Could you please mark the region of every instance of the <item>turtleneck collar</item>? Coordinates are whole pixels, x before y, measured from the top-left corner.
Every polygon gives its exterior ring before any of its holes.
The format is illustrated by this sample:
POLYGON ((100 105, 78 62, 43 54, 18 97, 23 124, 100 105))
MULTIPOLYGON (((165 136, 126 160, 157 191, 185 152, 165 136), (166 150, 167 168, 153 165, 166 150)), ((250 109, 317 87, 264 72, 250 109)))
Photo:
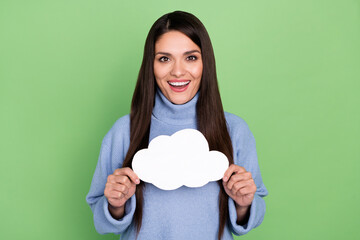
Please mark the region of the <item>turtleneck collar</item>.
POLYGON ((199 92, 188 102, 184 104, 179 105, 171 103, 168 99, 164 96, 159 88, 157 88, 156 93, 155 99, 155 103, 152 114, 157 119, 163 122, 174 125, 196 124, 196 104, 199 96, 199 92))

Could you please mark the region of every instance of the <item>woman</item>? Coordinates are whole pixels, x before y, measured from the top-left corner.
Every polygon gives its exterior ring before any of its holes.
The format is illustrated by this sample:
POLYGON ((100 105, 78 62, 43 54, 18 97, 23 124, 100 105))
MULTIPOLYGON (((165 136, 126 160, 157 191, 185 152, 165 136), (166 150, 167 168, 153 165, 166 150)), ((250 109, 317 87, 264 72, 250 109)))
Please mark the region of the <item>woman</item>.
POLYGON ((210 39, 204 26, 194 15, 185 12, 177 11, 163 16, 156 21, 150 30, 146 40, 143 59, 133 97, 130 114, 119 119, 103 139, 99 159, 88 195, 86 200, 93 210, 95 227, 99 233, 114 233, 121 234, 121 239, 196 239, 233 239, 231 233, 243 235, 261 223, 265 212, 265 204, 262 198, 268 193, 262 182, 255 149, 255 140, 247 125, 241 118, 229 113, 224 113, 217 84, 214 55, 210 39), (186 128, 197 129, 203 133, 209 143, 210 150, 219 150, 227 156, 230 166, 225 173, 223 179, 217 182, 211 182, 200 188, 189 188, 184 186, 172 191, 163 191, 150 184, 142 182, 131 169, 132 158, 137 151, 146 147, 153 138, 160 135, 169 135, 186 128))

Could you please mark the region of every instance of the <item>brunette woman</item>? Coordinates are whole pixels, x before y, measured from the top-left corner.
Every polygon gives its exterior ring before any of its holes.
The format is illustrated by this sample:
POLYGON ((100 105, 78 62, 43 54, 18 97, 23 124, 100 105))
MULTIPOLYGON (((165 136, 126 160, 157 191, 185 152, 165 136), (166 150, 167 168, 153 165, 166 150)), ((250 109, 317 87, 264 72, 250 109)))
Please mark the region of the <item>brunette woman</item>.
POLYGON ((217 80, 214 55, 210 39, 204 26, 193 14, 177 11, 163 15, 154 23, 149 32, 145 44, 143 59, 133 97, 130 114, 119 119, 103 139, 98 162, 87 198, 88 203, 93 211, 95 227, 99 233, 114 233, 121 234, 121 239, 186 239, 233 239, 232 234, 242 235, 261 224, 265 213, 265 203, 262 197, 267 196, 267 191, 263 183, 258 165, 254 138, 246 123, 239 117, 223 111, 217 80), (220 151, 227 156, 230 166, 225 173, 223 179, 217 182, 211 182, 200 188, 189 188, 185 186, 169 191, 162 190, 149 183, 142 182, 132 170, 131 165, 134 154, 140 149, 147 148, 149 141, 160 135, 169 135, 186 128, 199 129, 207 139, 210 149, 220 151))

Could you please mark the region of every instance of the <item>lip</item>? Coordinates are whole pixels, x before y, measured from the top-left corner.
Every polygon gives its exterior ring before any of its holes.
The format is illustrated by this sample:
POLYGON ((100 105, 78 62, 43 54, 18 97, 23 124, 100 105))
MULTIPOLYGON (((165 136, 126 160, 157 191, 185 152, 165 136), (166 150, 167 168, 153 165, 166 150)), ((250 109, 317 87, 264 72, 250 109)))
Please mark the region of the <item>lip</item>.
POLYGON ((180 93, 178 92, 182 92, 186 91, 189 86, 191 82, 192 81, 188 80, 183 79, 185 80, 179 79, 181 80, 175 79, 177 80, 172 80, 168 81, 168 83, 172 91, 176 92, 180 93), (179 82, 188 82, 186 81, 190 81, 190 82, 182 87, 175 87, 170 84, 170 82, 174 82, 172 83, 179 82))

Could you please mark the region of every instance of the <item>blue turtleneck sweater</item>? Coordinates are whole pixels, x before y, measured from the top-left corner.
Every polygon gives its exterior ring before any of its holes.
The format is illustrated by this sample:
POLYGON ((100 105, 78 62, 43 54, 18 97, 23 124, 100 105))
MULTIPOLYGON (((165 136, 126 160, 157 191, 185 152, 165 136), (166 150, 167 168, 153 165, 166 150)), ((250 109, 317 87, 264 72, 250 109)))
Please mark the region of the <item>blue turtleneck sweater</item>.
MULTIPOLYGON (((175 190, 167 191, 162 190, 149 183, 145 183, 142 226, 138 236, 138 240, 154 240, 213 239, 217 239, 219 220, 218 200, 219 190, 218 182, 211 182, 200 188, 190 188, 183 186, 175 190)), ((100 155, 86 200, 93 212, 95 228, 100 234, 109 233, 121 234, 121 239, 135 239, 136 233, 133 220, 136 204, 135 194, 126 202, 124 218, 117 220, 112 217, 108 210, 108 203, 104 194, 104 190, 108 175, 112 174, 114 170, 121 167, 130 143, 130 117, 126 115, 117 121, 103 139, 100 151, 100 155)), ((245 121, 231 113, 225 113, 227 123, 234 150, 234 163, 243 167, 248 171, 252 173, 257 189, 250 211, 250 217, 245 225, 236 224, 237 216, 234 201, 229 197, 229 216, 222 239, 233 239, 232 234, 243 235, 259 225, 262 221, 265 213, 265 201, 261 198, 267 195, 267 191, 263 183, 258 165, 254 138, 245 121)), ((174 105, 158 90, 156 94, 155 104, 152 115, 150 131, 150 141, 160 135, 171 135, 177 131, 187 128, 196 129, 196 104, 198 95, 184 105, 174 105)))

